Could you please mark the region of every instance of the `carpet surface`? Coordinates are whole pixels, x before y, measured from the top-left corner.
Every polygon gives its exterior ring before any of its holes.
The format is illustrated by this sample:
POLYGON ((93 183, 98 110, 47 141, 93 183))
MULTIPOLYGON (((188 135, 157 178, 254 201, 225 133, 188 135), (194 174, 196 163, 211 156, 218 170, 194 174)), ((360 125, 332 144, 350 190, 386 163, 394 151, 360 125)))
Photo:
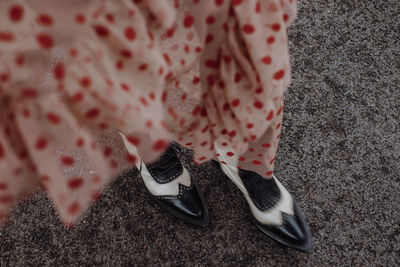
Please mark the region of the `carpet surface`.
POLYGON ((284 248, 263 237, 250 222, 246 210, 246 203, 238 189, 226 178, 218 167, 210 163, 199 166, 191 165, 191 151, 182 148, 179 154, 185 165, 199 178, 201 187, 207 199, 212 220, 211 226, 206 229, 196 229, 181 222, 162 212, 147 197, 137 171, 125 174, 106 189, 102 198, 75 229, 67 230, 60 223, 48 198, 43 194, 36 195, 15 211, 6 227, 0 230, 0 266, 47 265, 51 266, 106 265, 225 265, 288 266, 400 266, 400 260, 400 135, 399 40, 400 4, 399 0, 351 1, 302 0, 299 5, 299 18, 289 30, 293 80, 286 96, 284 120, 280 145, 276 162, 276 175, 295 197, 304 211, 314 236, 315 250, 307 254, 284 248))

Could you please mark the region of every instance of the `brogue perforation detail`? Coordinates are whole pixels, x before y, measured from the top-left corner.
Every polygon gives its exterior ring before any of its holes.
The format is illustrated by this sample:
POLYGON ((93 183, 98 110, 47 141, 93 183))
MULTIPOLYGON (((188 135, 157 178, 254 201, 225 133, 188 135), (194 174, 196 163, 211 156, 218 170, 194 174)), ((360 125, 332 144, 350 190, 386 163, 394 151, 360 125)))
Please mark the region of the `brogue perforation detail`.
POLYGON ((180 184, 179 185, 179 194, 176 196, 157 196, 158 199, 178 199, 182 198, 185 191, 190 191, 194 188, 193 183, 191 180, 191 185, 188 187, 184 185, 180 184))
POLYGON ((150 174, 151 174, 154 179, 159 183, 164 184, 162 183, 167 183, 172 181, 178 177, 183 173, 183 167, 180 163, 179 165, 179 170, 173 175, 169 177, 162 178, 153 171, 150 169, 148 169, 150 174))
POLYGON ((168 183, 172 181, 178 177, 183 173, 183 166, 180 162, 173 147, 171 145, 160 158, 156 161, 152 163, 146 165, 149 172, 153 178, 157 183, 163 184, 168 183))

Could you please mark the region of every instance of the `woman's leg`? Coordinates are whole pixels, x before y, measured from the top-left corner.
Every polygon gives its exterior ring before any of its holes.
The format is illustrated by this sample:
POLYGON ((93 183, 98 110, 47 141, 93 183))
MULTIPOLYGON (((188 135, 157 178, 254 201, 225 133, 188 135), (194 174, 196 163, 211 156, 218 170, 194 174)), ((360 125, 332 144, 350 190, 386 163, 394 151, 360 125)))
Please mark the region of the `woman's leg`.
POLYGON ((301 210, 289 192, 282 186, 273 173, 274 166, 278 144, 280 139, 283 107, 282 101, 270 116, 274 118, 269 127, 261 137, 255 142, 250 142, 248 150, 241 156, 237 157, 227 148, 216 147, 218 159, 221 163, 222 169, 229 178, 235 183, 245 196, 251 211, 251 219, 261 232, 278 242, 290 247, 305 251, 311 250, 312 246, 312 236, 301 210))
POLYGON ((278 146, 280 138, 282 117, 281 113, 276 120, 258 140, 257 142, 249 142, 249 148, 239 159, 239 168, 252 171, 258 174, 264 178, 268 179, 272 178, 275 160, 278 146))

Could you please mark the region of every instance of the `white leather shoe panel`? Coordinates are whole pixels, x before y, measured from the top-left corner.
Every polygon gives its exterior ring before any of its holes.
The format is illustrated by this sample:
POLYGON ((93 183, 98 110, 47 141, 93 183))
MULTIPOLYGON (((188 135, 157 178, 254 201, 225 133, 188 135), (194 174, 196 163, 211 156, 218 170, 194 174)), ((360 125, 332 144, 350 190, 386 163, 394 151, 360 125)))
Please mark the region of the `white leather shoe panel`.
POLYGON ((235 153, 235 155, 231 157, 225 156, 228 151, 221 148, 215 142, 215 151, 219 154, 218 159, 227 163, 228 164, 219 164, 224 172, 235 184, 243 193, 252 213, 256 219, 260 222, 264 224, 271 225, 283 225, 283 220, 281 212, 284 212, 291 215, 294 215, 293 200, 291 195, 283 186, 277 179, 274 175, 273 178, 277 184, 280 190, 281 196, 280 200, 278 202, 274 207, 267 211, 260 211, 255 205, 251 199, 246 189, 239 176, 238 167, 238 158, 235 153))
MULTIPOLYGON (((140 174, 144 181, 146 186, 152 195, 157 196, 175 196, 179 195, 179 183, 185 186, 190 187, 191 183, 191 178, 189 173, 185 167, 183 167, 183 171, 181 175, 172 181, 168 183, 162 184, 156 182, 148 170, 145 164, 139 159, 136 164, 136 165, 140 172, 140 174)), ((126 148, 131 154, 138 155, 136 147, 129 143, 129 142, 124 135, 120 133, 123 139, 126 148)))
MULTIPOLYGON (((179 195, 179 183, 185 186, 190 187, 191 183, 190 175, 186 168, 183 167, 183 171, 181 175, 172 181, 164 184, 161 184, 154 180, 154 179, 148 170, 145 164, 141 162, 141 169, 140 174, 143 179, 146 186, 153 196, 175 196, 179 195)), ((140 171, 140 166, 139 169, 140 171)))

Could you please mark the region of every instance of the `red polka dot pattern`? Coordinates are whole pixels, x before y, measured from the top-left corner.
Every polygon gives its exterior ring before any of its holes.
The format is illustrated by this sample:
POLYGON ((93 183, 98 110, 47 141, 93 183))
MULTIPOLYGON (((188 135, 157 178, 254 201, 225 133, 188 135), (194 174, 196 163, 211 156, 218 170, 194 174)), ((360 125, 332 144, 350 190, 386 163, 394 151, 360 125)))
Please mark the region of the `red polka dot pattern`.
POLYGON ((108 37, 110 34, 110 32, 106 26, 100 25, 95 25, 94 27, 95 31, 99 37, 104 38, 108 37))
POLYGON ((51 16, 47 14, 40 14, 37 18, 37 22, 43 26, 51 26, 53 24, 53 20, 51 16))
POLYGON ((104 187, 122 171, 132 167, 140 158, 146 162, 154 161, 167 147, 172 135, 177 142, 193 149, 195 163, 202 163, 214 157, 216 145, 226 148, 225 157, 239 159, 240 167, 252 170, 267 178, 273 174, 276 152, 283 124, 283 93, 289 82, 290 73, 286 30, 296 17, 296 0, 267 0, 119 1, 103 1, 100 8, 97 0, 87 0, 84 5, 67 5, 67 0, 56 1, 67 7, 61 11, 54 5, 36 5, 27 0, 13 1, 0 1, 0 126, 0 225, 4 222, 10 211, 19 201, 39 188, 49 193, 61 219, 68 226, 74 226, 93 201, 98 200, 104 187), (127 143, 147 152, 140 156, 136 153, 128 153, 121 139, 120 132, 126 136, 127 143))
POLYGON ((22 21, 24 14, 24 10, 23 6, 16 4, 18 5, 13 5, 9 7, 9 17, 12 22, 16 23, 22 21))
POLYGON ((37 35, 37 41, 42 48, 49 49, 53 47, 54 46, 54 42, 53 37, 45 33, 42 33, 37 35))
POLYGON ((130 41, 134 41, 136 38, 136 32, 133 27, 129 26, 127 28, 126 26, 124 33, 126 38, 130 41))

